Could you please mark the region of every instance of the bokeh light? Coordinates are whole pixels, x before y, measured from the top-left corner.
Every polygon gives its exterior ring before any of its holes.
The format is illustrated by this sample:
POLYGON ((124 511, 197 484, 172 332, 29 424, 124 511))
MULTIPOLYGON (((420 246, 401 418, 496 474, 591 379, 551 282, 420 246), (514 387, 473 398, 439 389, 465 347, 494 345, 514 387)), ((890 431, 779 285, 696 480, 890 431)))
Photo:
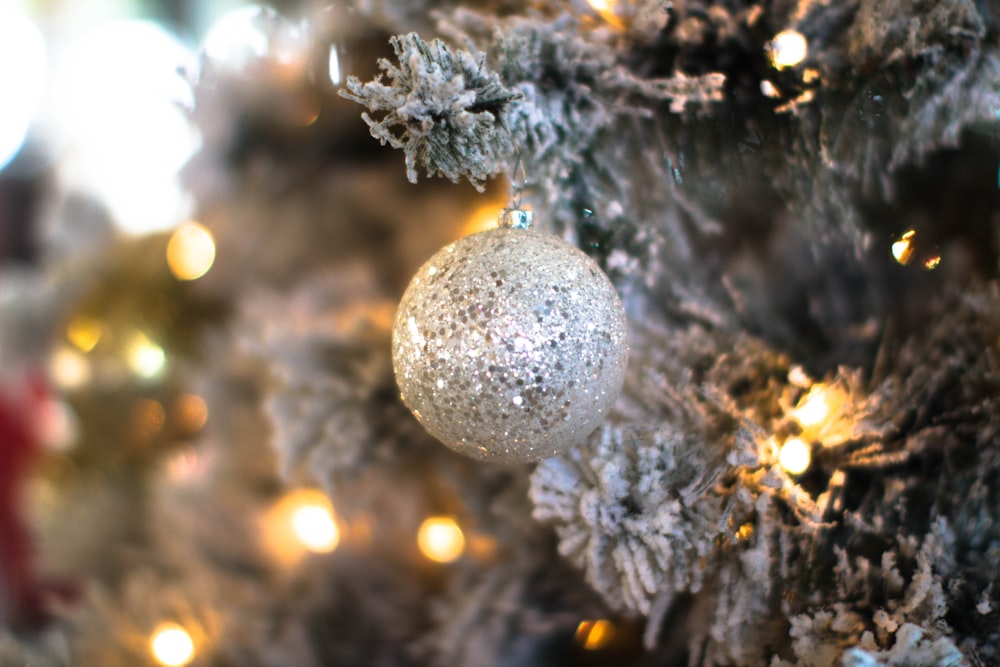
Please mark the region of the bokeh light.
POLYGON ((205 275, 213 265, 216 254, 216 248, 214 240, 209 230, 199 223, 192 221, 182 225, 172 233, 167 245, 166 252, 167 262, 171 272, 178 280, 185 281, 195 280, 205 275))
POLYGON ((171 228, 187 216, 191 202, 180 186, 178 172, 199 145, 199 139, 184 110, 193 104, 193 93, 182 73, 195 71, 194 52, 153 21, 124 20, 106 23, 82 34, 68 44, 55 69, 51 126, 56 144, 65 151, 60 162, 60 175, 66 187, 93 194, 107 206, 116 222, 127 232, 142 233, 171 228))
POLYGON ((820 424, 830 415, 829 395, 824 385, 816 384, 802 399, 794 412, 794 416, 801 426, 808 428, 820 424))
POLYGON ((289 74, 300 74, 307 65, 308 41, 305 28, 285 18, 269 6, 251 4, 228 11, 217 19, 206 33, 201 45, 202 54, 208 65, 234 73, 250 71, 259 64, 268 61, 291 68, 289 74))
POLYGON ((418 531, 417 541, 420 551, 430 560, 441 563, 449 563, 454 561, 462 555, 465 549, 465 538, 463 532, 454 519, 450 517, 432 517, 425 520, 421 525, 418 531))
POLYGON ((96 318, 85 315, 79 315, 72 318, 67 326, 66 337, 71 344, 82 352, 87 353, 91 352, 96 346, 103 336, 104 328, 101 322, 96 318))
POLYGON ((18 152, 23 144, 43 94, 47 70, 47 60, 45 42, 41 33, 32 21, 12 8, 0 7, 0 89, 3 93, 3 100, 0 106, 0 169, 4 168, 18 152))
POLYGON ((340 535, 331 509, 328 502, 317 502, 313 501, 303 504, 295 510, 292 516, 292 523, 294 531, 299 540, 307 549, 316 553, 327 553, 333 551, 339 543, 340 535))
POLYGON ((140 331, 135 331, 126 352, 126 359, 129 366, 136 375, 143 379, 151 380, 160 377, 165 370, 167 362, 165 350, 150 339, 147 335, 140 331))
POLYGON ((151 652, 155 660, 161 665, 168 667, 181 667, 188 664, 193 660, 195 653, 195 647, 194 642, 189 633, 182 627, 174 623, 163 623, 156 628, 151 636, 150 645, 151 652))
POLYGON ((341 532, 332 503, 322 491, 312 488, 293 489, 279 499, 265 514, 261 525, 265 548, 280 565, 291 568, 310 551, 316 553, 330 553, 340 544, 341 532))
POLYGON ((617 8, 620 0, 588 0, 588 4, 603 18, 611 25, 618 28, 623 27, 623 23, 617 12, 617 8))

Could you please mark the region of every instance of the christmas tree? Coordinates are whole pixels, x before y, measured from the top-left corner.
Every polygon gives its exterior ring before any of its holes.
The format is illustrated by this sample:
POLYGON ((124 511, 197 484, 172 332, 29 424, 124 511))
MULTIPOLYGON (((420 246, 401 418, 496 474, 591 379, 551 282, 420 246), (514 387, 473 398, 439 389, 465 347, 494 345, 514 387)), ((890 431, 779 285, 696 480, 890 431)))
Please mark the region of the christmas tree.
MULTIPOLYGON (((9 117, 41 136, 50 125, 103 130, 93 147, 73 139, 20 146, 0 178, 0 665, 431 666, 696 665, 769 667, 1000 665, 1000 48, 1000 4, 991 0, 704 1, 610 0, 355 3, 290 2, 209 12, 195 3, 162 3, 148 20, 98 32, 109 61, 70 57, 67 80, 87 93, 68 104, 70 125, 26 102, 9 117), (137 103, 162 75, 171 114, 137 103), (86 78, 109 63, 130 75, 99 89, 86 78), (137 55, 159 42, 172 54, 169 67, 137 55), (121 231, 126 222, 162 219, 160 231, 121 231), (195 53, 167 34, 200 33, 195 53)), ((20 73, 44 39, 41 32, 5 54, 0 81, 15 101, 35 96, 20 73)), ((53 36, 64 7, 34 8, 53 36)), ((25 16, 4 20, 26 36, 25 16)))

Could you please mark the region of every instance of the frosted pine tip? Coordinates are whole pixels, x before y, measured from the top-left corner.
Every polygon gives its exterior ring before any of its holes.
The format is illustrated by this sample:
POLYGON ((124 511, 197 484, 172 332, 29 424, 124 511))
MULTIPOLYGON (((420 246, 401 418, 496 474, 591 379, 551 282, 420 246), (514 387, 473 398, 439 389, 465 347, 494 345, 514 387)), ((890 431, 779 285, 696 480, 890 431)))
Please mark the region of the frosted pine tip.
POLYGON ((533 223, 533 211, 516 208, 505 208, 500 211, 498 218, 499 226, 508 228, 525 229, 532 227, 533 223))

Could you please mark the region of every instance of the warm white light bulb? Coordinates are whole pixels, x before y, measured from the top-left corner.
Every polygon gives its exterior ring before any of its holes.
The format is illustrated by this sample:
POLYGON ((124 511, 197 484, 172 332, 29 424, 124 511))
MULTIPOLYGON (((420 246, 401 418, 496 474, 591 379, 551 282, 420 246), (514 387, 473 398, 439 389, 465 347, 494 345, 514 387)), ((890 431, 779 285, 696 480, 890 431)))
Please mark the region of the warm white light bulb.
POLYGON ((828 395, 823 385, 816 385, 808 392, 794 412, 796 420, 804 427, 816 426, 822 422, 829 416, 830 410, 828 395))
POLYGON ((808 43, 804 35, 794 30, 784 30, 776 35, 768 45, 768 49, 771 61, 774 67, 778 69, 783 69, 796 66, 804 60, 808 53, 808 43))
POLYGON ((811 453, 809 445, 799 438, 789 438, 781 447, 779 451, 778 458, 780 466, 787 472, 794 475, 798 475, 804 473, 809 467, 811 463, 811 453))
POLYGON ((164 623, 157 627, 152 636, 150 646, 153 656, 159 664, 169 667, 181 667, 190 663, 194 656, 195 650, 194 643, 189 633, 181 627, 173 623, 164 623))
POLYGON ((432 517, 425 520, 419 528, 417 540, 419 549, 429 559, 437 562, 448 563, 458 559, 465 550, 465 538, 461 529, 453 518, 447 517, 432 517))
POLYGON ((327 553, 333 551, 339 543, 340 535, 331 510, 326 504, 304 504, 296 509, 292 516, 292 526, 297 537, 306 548, 317 553, 327 553))

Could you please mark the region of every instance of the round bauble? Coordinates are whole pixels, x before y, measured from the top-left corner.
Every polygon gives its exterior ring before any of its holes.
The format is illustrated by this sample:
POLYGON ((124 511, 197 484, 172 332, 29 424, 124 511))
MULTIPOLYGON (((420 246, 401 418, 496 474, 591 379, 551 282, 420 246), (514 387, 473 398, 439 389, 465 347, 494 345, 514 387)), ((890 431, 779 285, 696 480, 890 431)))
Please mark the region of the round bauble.
POLYGON ((395 318, 392 343, 394 369, 403 401, 431 434, 453 449, 476 459, 526 463, 558 454, 584 439, 600 424, 620 393, 627 365, 628 345, 625 313, 616 290, 597 264, 579 249, 554 236, 527 229, 502 227, 465 237, 440 250, 418 270, 403 296, 395 318))

